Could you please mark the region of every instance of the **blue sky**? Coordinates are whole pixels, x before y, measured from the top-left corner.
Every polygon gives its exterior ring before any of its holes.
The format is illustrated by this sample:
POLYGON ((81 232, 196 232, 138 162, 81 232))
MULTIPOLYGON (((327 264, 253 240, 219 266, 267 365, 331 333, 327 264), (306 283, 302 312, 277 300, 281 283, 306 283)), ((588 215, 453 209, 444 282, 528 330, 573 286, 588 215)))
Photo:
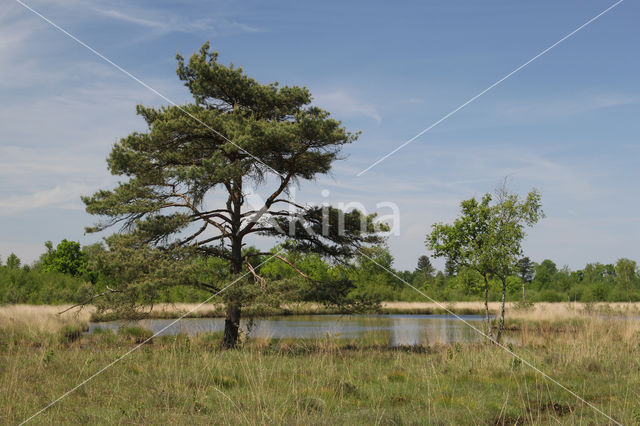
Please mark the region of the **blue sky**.
MULTIPOLYGON (((508 175, 512 190, 523 193, 536 186, 542 193, 547 218, 528 234, 525 253, 538 262, 547 257, 575 269, 591 261, 613 262, 621 256, 640 260, 639 168, 640 59, 638 55, 640 6, 630 0, 623 3, 397 153, 358 178, 358 172, 614 3, 610 1, 479 2, 474 0, 397 2, 209 1, 139 1, 26 0, 27 4, 179 104, 189 102, 189 94, 175 75, 175 52, 188 56, 209 39, 223 62, 240 65, 257 80, 309 86, 317 102, 362 137, 347 149, 348 159, 337 164, 332 175, 301 187, 298 198, 318 202, 359 202, 372 212, 380 202, 395 202, 400 210, 400 235, 389 239, 397 268, 414 268, 417 257, 425 253, 424 237, 433 222, 453 220, 460 200, 492 191, 508 175)), ((135 113, 135 104, 162 106, 165 102, 12 0, 5 1, 0 14, 0 258, 13 252, 29 263, 43 251, 45 240, 75 239, 87 244, 101 237, 82 233, 96 219, 85 213, 79 197, 118 182, 106 172, 105 158, 115 140, 145 127, 135 113)))

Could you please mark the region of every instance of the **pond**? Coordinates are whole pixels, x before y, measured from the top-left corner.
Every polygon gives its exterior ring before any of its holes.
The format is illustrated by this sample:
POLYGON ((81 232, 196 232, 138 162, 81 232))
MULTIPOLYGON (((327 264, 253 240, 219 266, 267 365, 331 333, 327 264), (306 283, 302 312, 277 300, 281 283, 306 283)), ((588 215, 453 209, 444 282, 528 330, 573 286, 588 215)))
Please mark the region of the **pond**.
MULTIPOLYGON (((387 341, 390 346, 442 344, 475 342, 481 340, 481 335, 459 319, 463 319, 482 331, 482 316, 462 315, 458 318, 448 315, 293 315, 255 319, 249 330, 247 320, 241 323, 242 332, 249 332, 249 337, 268 338, 318 338, 326 336, 349 339, 373 336, 378 340, 387 341)), ((90 324, 89 333, 97 327, 117 329, 123 324, 138 325, 161 335, 169 335, 181 333, 192 334, 207 332, 218 332, 224 330, 224 318, 185 318, 172 325, 173 319, 149 319, 132 322, 116 321, 90 324)))

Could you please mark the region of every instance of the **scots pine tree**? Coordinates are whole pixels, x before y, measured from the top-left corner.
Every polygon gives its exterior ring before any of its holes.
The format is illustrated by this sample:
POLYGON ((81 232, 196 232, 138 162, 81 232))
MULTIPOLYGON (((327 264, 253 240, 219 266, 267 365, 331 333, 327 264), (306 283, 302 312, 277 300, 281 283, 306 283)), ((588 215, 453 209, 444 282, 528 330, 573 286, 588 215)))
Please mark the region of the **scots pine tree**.
MULTIPOLYGON (((120 279, 114 292, 151 304, 158 285, 186 284, 216 293, 224 287, 200 269, 197 274, 188 268, 197 258, 201 269, 206 258, 215 258, 226 263, 232 280, 249 273, 254 276, 253 291, 259 291, 264 282, 255 271, 256 259, 268 259, 274 254, 245 249, 246 240, 252 233, 272 237, 285 248, 302 252, 312 252, 341 261, 352 257, 362 245, 381 243, 373 216, 354 211, 346 213, 330 207, 309 207, 296 204, 290 197, 289 188, 328 173, 345 145, 356 141, 357 135, 348 131, 326 111, 311 105, 311 92, 305 87, 281 86, 277 83, 262 84, 247 75, 242 68, 218 63, 218 54, 206 44, 187 61, 179 54, 177 73, 193 96, 194 102, 183 106, 137 107, 137 113, 145 120, 148 131, 129 134, 114 145, 107 161, 110 173, 125 178, 115 189, 102 190, 83 198, 88 213, 102 216, 102 221, 87 230, 94 233, 120 224, 120 232, 107 239, 111 258, 103 266, 120 279), (259 189, 268 192, 263 204, 257 207, 247 205, 247 193, 259 189)), ((239 285, 225 291, 226 315, 223 346, 232 348, 236 344, 242 307, 246 299, 239 285)), ((332 288, 331 295, 344 294, 350 283, 343 281, 313 284, 332 288)), ((274 261, 287 261, 276 253, 274 261)))

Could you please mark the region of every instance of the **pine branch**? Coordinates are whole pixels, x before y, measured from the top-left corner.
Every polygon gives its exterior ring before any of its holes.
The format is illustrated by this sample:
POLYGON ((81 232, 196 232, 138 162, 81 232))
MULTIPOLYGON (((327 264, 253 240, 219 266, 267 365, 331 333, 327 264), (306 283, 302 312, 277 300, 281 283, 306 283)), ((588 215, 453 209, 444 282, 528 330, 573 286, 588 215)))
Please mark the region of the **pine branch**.
POLYGON ((57 315, 60 315, 72 309, 77 307, 81 307, 82 308, 95 299, 102 296, 113 293, 119 293, 122 291, 112 289, 107 286, 107 290, 106 291, 92 296, 88 299, 85 301, 78 304, 72 306, 62 311, 57 313, 57 315))

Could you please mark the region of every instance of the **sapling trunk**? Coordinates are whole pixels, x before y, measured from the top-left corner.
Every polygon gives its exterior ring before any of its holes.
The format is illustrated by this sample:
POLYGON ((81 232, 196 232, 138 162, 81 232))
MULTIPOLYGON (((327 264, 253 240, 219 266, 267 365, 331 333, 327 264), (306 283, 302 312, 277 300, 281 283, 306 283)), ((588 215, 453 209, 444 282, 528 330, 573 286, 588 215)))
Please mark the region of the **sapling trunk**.
POLYGON ((483 276, 484 280, 484 286, 485 292, 484 296, 485 308, 485 319, 487 330, 487 334, 490 340, 491 338, 492 340, 493 333, 492 335, 492 330, 490 320, 488 304, 488 300, 489 284, 486 275, 483 276))
POLYGON ((501 278, 502 284, 502 290, 501 311, 501 315, 498 332, 497 333, 496 342, 499 343, 504 329, 505 306, 506 298, 506 277, 502 277, 504 278, 501 278))

